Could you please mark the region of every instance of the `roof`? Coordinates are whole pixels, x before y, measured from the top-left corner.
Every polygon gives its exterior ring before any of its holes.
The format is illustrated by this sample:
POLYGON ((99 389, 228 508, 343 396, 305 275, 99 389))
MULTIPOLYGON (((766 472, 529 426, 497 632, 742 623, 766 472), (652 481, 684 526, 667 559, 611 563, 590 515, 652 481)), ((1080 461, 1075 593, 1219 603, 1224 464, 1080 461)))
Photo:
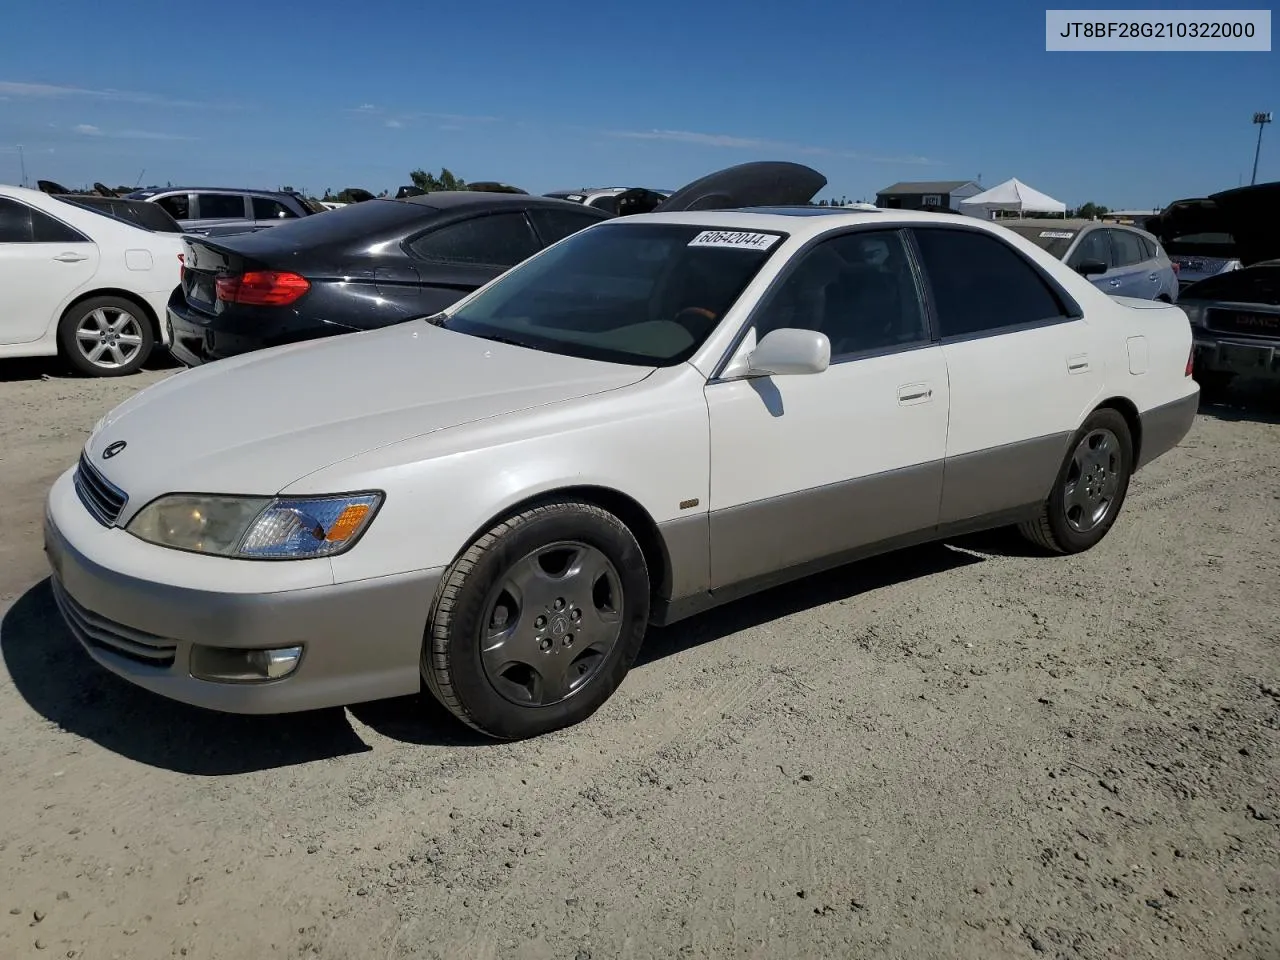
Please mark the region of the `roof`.
POLYGON ((731 210, 706 210, 648 213, 608 219, 590 229, 610 229, 636 223, 671 223, 712 229, 746 231, 755 230, 777 231, 804 240, 847 225, 928 224, 949 223, 974 229, 988 229, 996 223, 960 215, 895 209, 872 212, 838 208, 762 207, 731 210), (811 215, 805 212, 809 209, 820 211, 811 215))
POLYGON ((422 195, 395 199, 377 198, 389 202, 412 204, 442 210, 449 210, 472 206, 487 206, 498 207, 511 205, 524 206, 572 207, 577 210, 583 209, 582 205, 565 200, 535 195, 463 190, 461 191, 437 191, 422 195))
POLYGON ((895 195, 936 194, 948 194, 967 185, 981 186, 972 180, 963 181, 909 181, 899 182, 877 192, 878 196, 895 195))
MULTIPOLYGON (((816 206, 797 206, 791 207, 783 206, 738 208, 741 212, 796 217, 846 215, 858 208, 816 206)), ((865 212, 880 212, 878 207, 875 211, 862 211, 865 212)))
POLYGON ((1049 217, 1047 218, 1001 218, 990 222, 1000 226, 1033 228, 1039 227, 1045 230, 1063 230, 1082 231, 1093 228, 1119 229, 1137 232, 1149 236, 1147 231, 1134 224, 1121 224, 1089 219, 1066 219, 1049 217))
POLYGON ((174 186, 161 188, 150 188, 133 191, 123 196, 127 198, 145 198, 158 195, 179 192, 236 193, 269 196, 294 196, 298 195, 296 191, 286 191, 244 187, 174 186))
POLYGON ((1032 227, 1041 226, 1047 230, 1059 229, 1080 230, 1090 227, 1113 227, 1118 225, 1105 223, 1088 219, 1066 219, 1055 217, 1047 218, 1002 218, 992 221, 998 225, 1009 227, 1032 227))

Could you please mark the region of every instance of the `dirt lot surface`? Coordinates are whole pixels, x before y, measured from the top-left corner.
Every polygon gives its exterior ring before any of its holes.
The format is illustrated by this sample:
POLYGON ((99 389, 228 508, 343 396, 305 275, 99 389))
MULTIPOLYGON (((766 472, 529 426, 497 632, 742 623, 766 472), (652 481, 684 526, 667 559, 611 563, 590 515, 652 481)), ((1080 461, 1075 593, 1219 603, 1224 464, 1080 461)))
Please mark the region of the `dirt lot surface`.
POLYGON ((655 634, 623 689, 588 723, 547 738, 507 746, 476 740, 420 698, 284 718, 228 718, 166 702, 97 669, 57 620, 38 537, 43 495, 101 413, 164 371, 110 383, 52 377, 26 366, 0 377, 0 646, 0 957, 154 958, 677 958, 1280 958, 1280 416, 1208 407, 1182 446, 1137 476, 1120 523, 1093 553, 1069 559, 1036 557, 1015 538, 994 534, 910 551, 787 587, 655 634))

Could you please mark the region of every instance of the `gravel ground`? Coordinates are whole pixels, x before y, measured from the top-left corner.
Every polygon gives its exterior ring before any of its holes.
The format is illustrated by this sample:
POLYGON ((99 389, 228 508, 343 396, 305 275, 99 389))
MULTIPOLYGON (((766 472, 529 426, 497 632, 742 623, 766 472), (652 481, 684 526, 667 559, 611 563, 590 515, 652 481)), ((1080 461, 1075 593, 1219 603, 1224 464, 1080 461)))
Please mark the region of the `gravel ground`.
POLYGON ((284 718, 229 718, 170 703, 117 681, 82 654, 56 618, 38 537, 43 495, 101 413, 166 370, 111 383, 43 376, 39 364, 0 368, 0 805, 0 957, 113 958, 593 958, 631 957, 1268 958, 1280 955, 1280 415, 1207 407, 1181 447, 1137 476, 1120 523, 1096 551, 1074 558, 1034 557, 1015 537, 988 535, 908 551, 756 597, 655 634, 621 691, 588 723, 536 741, 502 746, 475 739, 420 697, 284 718))

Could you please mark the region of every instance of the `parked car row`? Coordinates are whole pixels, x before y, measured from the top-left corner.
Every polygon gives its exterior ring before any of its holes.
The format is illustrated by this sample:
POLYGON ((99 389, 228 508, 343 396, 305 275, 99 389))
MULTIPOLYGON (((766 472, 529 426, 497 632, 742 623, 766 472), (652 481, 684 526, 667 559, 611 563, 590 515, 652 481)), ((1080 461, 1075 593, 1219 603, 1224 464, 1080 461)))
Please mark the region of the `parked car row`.
MULTIPOLYGON (((614 187, 559 191, 539 196, 499 182, 473 184, 466 191, 430 192, 403 186, 392 200, 353 190, 361 199, 332 210, 291 191, 197 188, 145 189, 120 198, 100 184, 96 194, 70 194, 58 184, 40 180, 42 194, 5 187, 9 227, 0 236, 0 281, 12 292, 0 323, 0 357, 63 353, 80 372, 116 376, 138 370, 158 343, 188 366, 302 340, 378 327, 437 312, 565 237, 606 219, 654 211, 752 205, 725 191, 734 167, 677 191, 614 187), (106 297, 112 304, 106 320, 75 315, 87 300, 106 297), (141 253, 167 244, 176 251, 141 271, 141 253), (77 235, 75 245, 57 241, 49 217, 77 235), (111 331, 119 321, 132 342, 111 341, 111 331), (69 224, 77 209, 102 215, 69 224), (169 294, 157 309, 155 288, 167 285, 169 294), (106 342, 89 336, 102 321, 106 342)), ((1279 185, 1270 184, 1177 202, 1140 227, 1080 220, 1027 219, 997 222, 1048 252, 1113 296, 1180 302, 1197 328, 1204 384, 1216 392, 1239 374, 1280 376, 1280 354, 1275 350, 1273 267, 1259 262, 1280 253, 1268 241, 1279 185)), ((813 193, 788 193, 791 202, 808 203, 813 193)), ((813 170, 804 189, 826 182, 813 170)))

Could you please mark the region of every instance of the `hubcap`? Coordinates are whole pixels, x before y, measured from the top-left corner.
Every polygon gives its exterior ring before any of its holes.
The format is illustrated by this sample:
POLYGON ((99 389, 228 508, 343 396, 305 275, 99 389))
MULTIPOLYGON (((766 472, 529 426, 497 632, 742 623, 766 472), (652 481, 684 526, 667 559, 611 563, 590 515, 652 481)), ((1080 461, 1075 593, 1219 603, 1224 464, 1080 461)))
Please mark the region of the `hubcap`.
POLYGON ((93 365, 107 369, 122 367, 130 363, 141 349, 143 341, 141 325, 137 318, 127 311, 118 308, 103 307, 94 310, 84 316, 78 324, 76 332, 76 342, 83 356, 93 365))
POLYGON ((487 600, 480 641, 483 666, 492 685, 506 699, 525 706, 547 706, 561 701, 583 688, 599 670, 618 641, 622 626, 623 593, 620 578, 612 562, 599 549, 574 540, 545 545, 521 558, 504 573, 487 600))
POLYGON ((1073 453, 1064 492, 1064 509, 1067 522, 1076 532, 1087 533, 1094 529, 1106 519, 1112 510, 1120 485, 1121 457, 1119 440, 1110 430, 1100 429, 1091 432, 1080 441, 1073 453))

